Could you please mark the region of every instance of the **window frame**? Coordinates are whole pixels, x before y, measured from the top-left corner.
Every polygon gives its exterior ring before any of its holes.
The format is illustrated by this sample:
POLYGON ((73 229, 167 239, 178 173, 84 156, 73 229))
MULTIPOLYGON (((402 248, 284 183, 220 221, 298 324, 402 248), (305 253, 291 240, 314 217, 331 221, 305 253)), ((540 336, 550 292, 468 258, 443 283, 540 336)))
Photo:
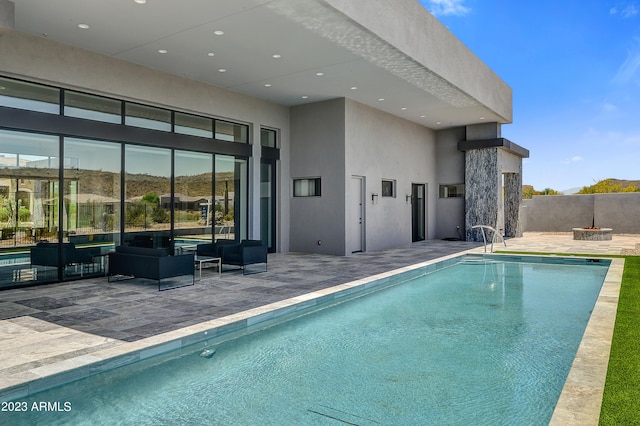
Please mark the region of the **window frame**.
POLYGON ((322 188, 321 177, 305 177, 303 178, 293 178, 292 183, 292 194, 294 198, 318 197, 322 197, 322 188), (297 183, 303 184, 302 183, 307 182, 307 194, 299 192, 298 193, 298 189, 302 189, 302 187, 297 185, 297 183), (313 194, 309 190, 313 187, 313 194))

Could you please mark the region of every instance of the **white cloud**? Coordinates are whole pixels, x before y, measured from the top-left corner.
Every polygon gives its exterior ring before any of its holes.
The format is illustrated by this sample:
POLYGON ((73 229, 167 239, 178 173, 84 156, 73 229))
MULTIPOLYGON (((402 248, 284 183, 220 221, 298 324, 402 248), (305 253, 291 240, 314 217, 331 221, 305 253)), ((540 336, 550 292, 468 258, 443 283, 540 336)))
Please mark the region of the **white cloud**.
POLYGON ((609 11, 610 15, 615 15, 619 14, 623 18, 631 18, 637 15, 640 10, 635 3, 631 3, 626 5, 620 9, 617 7, 612 7, 609 11))
POLYGON ((471 9, 463 5, 464 0, 428 0, 427 7, 433 15, 437 16, 448 15, 465 15, 471 11, 471 9))
POLYGON ((634 77, 640 69, 640 37, 635 37, 632 46, 628 50, 627 57, 619 69, 613 80, 615 83, 623 85, 633 81, 634 77))
POLYGON ((576 155, 568 159, 561 161, 562 164, 567 164, 579 162, 583 160, 583 157, 579 156, 580 155, 576 155))
POLYGON ((629 18, 634 16, 638 14, 638 8, 635 4, 631 4, 626 7, 622 10, 621 15, 624 18, 629 18))
POLYGON ((617 110, 618 109, 616 105, 606 102, 602 105, 602 111, 605 113, 613 112, 617 110))

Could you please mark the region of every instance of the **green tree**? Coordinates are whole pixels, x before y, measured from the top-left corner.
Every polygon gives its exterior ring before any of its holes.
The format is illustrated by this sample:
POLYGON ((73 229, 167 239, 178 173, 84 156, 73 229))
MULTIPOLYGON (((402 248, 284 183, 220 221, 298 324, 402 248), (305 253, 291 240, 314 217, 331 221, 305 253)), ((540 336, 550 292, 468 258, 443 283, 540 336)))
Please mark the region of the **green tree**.
POLYGON ((531 199, 535 195, 562 195, 562 193, 550 188, 546 188, 541 191, 536 191, 533 186, 527 185, 523 185, 522 192, 522 199, 531 199))
POLYGON ((155 205, 159 205, 160 199, 159 195, 154 192, 150 192, 145 194, 142 198, 143 202, 155 205))
POLYGON ((602 180, 596 182, 590 186, 585 186, 577 193, 582 194, 608 193, 631 192, 640 192, 640 189, 631 183, 621 181, 617 179, 610 178, 602 180))

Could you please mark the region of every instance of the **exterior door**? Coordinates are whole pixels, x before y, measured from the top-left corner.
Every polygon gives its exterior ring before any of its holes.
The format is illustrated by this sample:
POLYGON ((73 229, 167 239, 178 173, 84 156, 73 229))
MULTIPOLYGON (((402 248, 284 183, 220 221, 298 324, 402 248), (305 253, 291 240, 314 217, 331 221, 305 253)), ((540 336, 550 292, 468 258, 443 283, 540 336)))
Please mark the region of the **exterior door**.
POLYGON ((363 251, 364 231, 364 178, 360 176, 352 176, 350 188, 349 216, 348 243, 348 252, 354 253, 363 251))
POLYGON ((425 214, 425 184, 412 184, 411 206, 412 216, 412 242, 423 241, 426 237, 425 214))

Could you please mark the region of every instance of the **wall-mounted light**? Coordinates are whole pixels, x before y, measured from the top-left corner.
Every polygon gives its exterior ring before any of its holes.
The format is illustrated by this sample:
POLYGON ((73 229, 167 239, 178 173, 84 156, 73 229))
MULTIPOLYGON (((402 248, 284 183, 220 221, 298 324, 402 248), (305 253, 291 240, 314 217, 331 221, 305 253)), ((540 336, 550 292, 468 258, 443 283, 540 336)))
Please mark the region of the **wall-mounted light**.
POLYGON ((411 196, 410 194, 406 194, 406 204, 411 204, 411 196))
POLYGON ((373 193, 371 194, 372 204, 377 204, 378 202, 378 195, 377 193, 373 193))

